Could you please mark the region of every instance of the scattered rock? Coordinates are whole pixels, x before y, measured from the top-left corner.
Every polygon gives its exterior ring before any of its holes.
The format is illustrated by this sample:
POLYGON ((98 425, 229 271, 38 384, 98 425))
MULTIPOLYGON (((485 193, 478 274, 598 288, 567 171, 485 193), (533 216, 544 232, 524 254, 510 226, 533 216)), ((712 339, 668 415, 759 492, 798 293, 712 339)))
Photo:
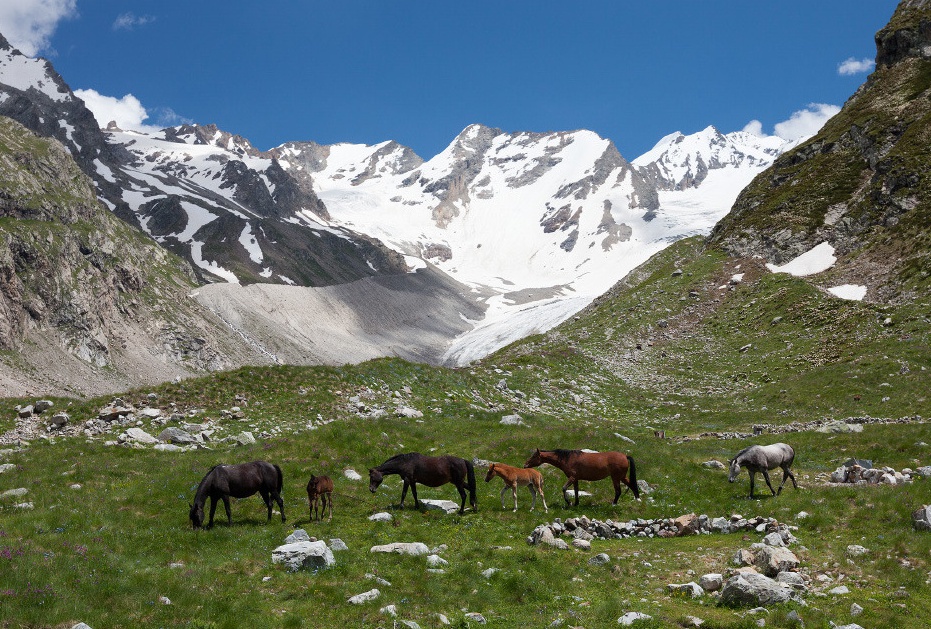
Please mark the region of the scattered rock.
POLYGON ((0 464, 0 474, 5 473, 12 470, 16 468, 16 464, 0 464))
POLYGON ((302 569, 315 570, 332 566, 336 563, 332 552, 323 541, 301 541, 280 546, 272 551, 272 564, 284 564, 287 569, 292 572, 302 569))
POLYGON ((18 417, 21 419, 25 419, 30 418, 33 414, 34 408, 31 404, 18 408, 18 417))
POLYGON ((458 513, 459 509, 459 504, 449 500, 431 499, 420 499, 421 508, 428 510, 441 510, 448 514, 458 513))
POLYGON ((285 544, 291 544, 299 542, 307 541, 311 541, 309 534, 303 529, 295 529, 285 540, 285 544))
POLYGON ((27 488, 17 488, 4 491, 0 494, 0 499, 15 498, 23 496, 29 493, 27 488))
POLYGON ((362 480, 361 475, 353 469, 348 468, 343 471, 344 477, 352 481, 357 481, 362 480))
POLYGON ((370 552, 405 554, 415 556, 429 554, 429 548, 424 544, 420 542, 415 542, 411 543, 405 542, 397 542, 384 545, 371 546, 370 552))
POLYGON ((599 553, 588 560, 589 565, 602 565, 606 564, 610 562, 610 556, 605 553, 599 553))
POLYGON ((159 443, 159 440, 155 437, 146 432, 140 428, 136 427, 132 427, 127 430, 126 433, 128 440, 142 444, 151 445, 159 443))
POLYGON ((855 558, 860 557, 868 553, 870 551, 861 545, 852 544, 854 545, 848 545, 846 549, 846 555, 855 558))
POLYGON ((413 408, 406 406, 401 406, 396 409, 395 414, 397 417, 410 418, 423 418, 424 416, 423 412, 413 408))
POLYGON ((865 609, 856 603, 852 603, 850 609, 850 615, 854 617, 859 616, 865 609))
POLYGON ((667 584, 667 590, 674 595, 684 596, 688 598, 698 598, 704 595, 705 591, 701 586, 694 582, 690 582, 685 584, 667 584))
POLYGON ((70 421, 70 416, 65 412, 58 412, 51 417, 50 422, 50 426, 56 429, 61 429, 68 425, 70 421))
POLYGON ((726 469, 725 464, 719 461, 712 459, 701 464, 701 466, 706 468, 713 469, 726 469))
POLYGON ((764 546, 756 554, 753 564, 764 574, 769 577, 775 577, 778 573, 792 571, 798 569, 800 562, 794 553, 785 547, 764 546))
POLYGON ((705 591, 712 592, 720 590, 723 584, 723 575, 718 573, 708 573, 700 577, 698 583, 705 591))
POLYGON ((380 609, 379 612, 384 615, 388 615, 392 617, 397 617, 397 609, 395 605, 391 604, 380 609))
POLYGON ((382 522, 386 522, 390 521, 394 518, 390 513, 386 512, 379 512, 368 517, 369 521, 382 522))
POLYGON ((428 567, 442 567, 448 565, 448 561, 439 556, 440 555, 432 554, 427 556, 426 560, 428 567))
POLYGON ((333 552, 348 551, 349 549, 347 545, 339 538, 333 538, 329 540, 329 547, 333 552))
POLYGON ((348 602, 355 605, 363 604, 376 599, 380 596, 381 592, 376 588, 366 592, 349 597, 348 602))
POLYGON ((837 595, 844 595, 849 594, 849 587, 842 585, 834 588, 828 591, 828 594, 837 595))
POLYGON ((517 414, 512 414, 510 415, 506 415, 502 417, 499 423, 503 425, 525 425, 523 421, 521 416, 517 414))
POLYGON ((469 612, 464 615, 465 619, 473 621, 483 625, 488 623, 483 615, 479 613, 475 612, 469 612))
POLYGON ((804 578, 800 573, 794 572, 781 572, 774 578, 779 582, 792 587, 797 590, 802 591, 807 591, 807 585, 804 578))
POLYGON ((158 440, 164 443, 169 443, 177 445, 184 445, 197 443, 197 440, 194 436, 187 432, 175 427, 170 427, 164 429, 157 437, 158 440))
POLYGON ((254 444, 256 443, 256 440, 252 433, 247 431, 245 431, 229 438, 238 446, 242 446, 254 444))
POLYGON ((652 619, 652 616, 639 612, 627 612, 617 620, 618 624, 625 626, 629 626, 640 620, 648 620, 652 619))
POLYGON ((724 604, 734 606, 764 606, 784 602, 794 597, 793 589, 762 574, 744 573, 732 577, 726 581, 722 589, 720 601, 724 604))
POLYGON ((914 529, 921 531, 931 531, 931 505, 924 505, 912 513, 912 518, 914 529))

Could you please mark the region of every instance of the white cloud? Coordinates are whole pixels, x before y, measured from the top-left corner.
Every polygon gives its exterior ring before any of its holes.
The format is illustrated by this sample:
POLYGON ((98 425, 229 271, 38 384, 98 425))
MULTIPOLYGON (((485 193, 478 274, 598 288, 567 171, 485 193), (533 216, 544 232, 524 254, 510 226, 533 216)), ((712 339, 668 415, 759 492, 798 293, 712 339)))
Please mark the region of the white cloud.
POLYGON ((867 57, 860 60, 850 57, 838 65, 837 71, 839 75, 846 76, 871 72, 875 66, 875 62, 867 57))
POLYGON ((74 90, 75 95, 83 100, 88 108, 94 115, 100 127, 105 128, 111 121, 115 121, 117 126, 124 130, 134 130, 148 132, 158 131, 160 127, 143 124, 150 116, 139 100, 130 93, 120 98, 103 95, 92 89, 84 90, 74 90))
POLYGON ((790 141, 814 135, 819 131, 828 120, 840 111, 840 107, 835 105, 819 103, 812 103, 805 109, 794 112, 788 120, 778 123, 774 127, 775 135, 790 141))
POLYGON ((155 21, 156 17, 148 15, 138 16, 131 12, 121 14, 117 17, 112 26, 113 30, 132 30, 137 27, 145 25, 155 21))
POLYGON ((43 52, 47 54, 51 52, 50 39, 60 21, 77 16, 76 0, 1 0, 0 5, 0 31, 12 45, 27 56, 34 57, 43 52))
POLYGON ((763 131, 762 127, 762 123, 758 120, 753 119, 746 124, 742 131, 761 137, 765 137, 766 135, 763 131))

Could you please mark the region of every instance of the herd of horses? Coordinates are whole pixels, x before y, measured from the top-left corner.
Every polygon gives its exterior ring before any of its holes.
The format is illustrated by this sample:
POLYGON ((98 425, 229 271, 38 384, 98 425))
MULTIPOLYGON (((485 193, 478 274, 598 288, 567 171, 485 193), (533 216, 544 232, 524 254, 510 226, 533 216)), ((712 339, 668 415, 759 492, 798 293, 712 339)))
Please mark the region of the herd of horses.
MULTIPOLYGON (((624 486, 633 493, 635 499, 640 501, 634 458, 621 452, 595 452, 579 450, 544 450, 536 449, 521 468, 495 462, 490 463, 485 481, 489 482, 496 476, 503 478, 504 486, 500 495, 503 510, 506 491, 510 488, 517 512, 517 487, 527 486, 533 497, 531 511, 535 508, 537 495, 542 499, 544 510, 548 512, 543 490, 543 476, 536 468, 545 463, 562 470, 567 479, 561 490, 567 506, 571 506, 566 491, 571 486, 574 490, 574 506, 579 504, 579 481, 596 481, 611 477, 616 493, 612 503, 617 504, 624 486)), ((262 460, 235 465, 217 465, 210 469, 199 484, 189 511, 189 517, 195 530, 204 526, 204 507, 209 498, 211 503, 207 528, 212 526, 218 500, 224 503, 228 524, 233 524, 229 497, 244 498, 259 493, 267 507, 268 521, 272 518, 273 501, 279 505, 282 522, 286 521, 282 497, 283 475, 279 466, 262 460)), ((420 508, 416 484, 437 487, 450 483, 456 487, 461 499, 459 514, 464 513, 467 495, 472 511, 477 511, 475 470, 472 461, 450 455, 428 456, 413 452, 393 456, 380 465, 369 470, 370 492, 375 493, 386 475, 399 475, 403 482, 400 503, 402 509, 409 488, 413 497, 415 508, 420 508)), ((730 461, 729 482, 735 482, 742 467, 750 473, 750 499, 754 497, 755 474, 760 473, 774 496, 780 494, 788 478, 797 490, 796 479, 790 470, 795 454, 791 447, 783 442, 765 446, 754 445, 740 451, 730 461), (773 489, 768 472, 777 468, 783 469, 783 479, 777 491, 773 489)), ((334 486, 331 477, 311 475, 307 488, 310 519, 323 519, 329 506, 329 519, 332 519, 332 497, 334 486)))

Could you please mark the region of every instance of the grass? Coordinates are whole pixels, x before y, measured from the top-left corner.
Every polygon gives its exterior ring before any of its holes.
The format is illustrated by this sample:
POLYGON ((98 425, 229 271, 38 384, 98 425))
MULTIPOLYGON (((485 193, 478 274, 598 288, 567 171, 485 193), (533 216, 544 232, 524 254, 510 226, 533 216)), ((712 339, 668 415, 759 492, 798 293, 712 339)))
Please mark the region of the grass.
MULTIPOLYGON (((828 488, 813 480, 853 454, 899 469, 928 461, 931 430, 927 425, 867 426, 861 435, 793 434, 801 490, 748 502, 746 476, 730 486, 722 473, 700 467, 707 458, 723 460, 748 442, 704 439, 682 443, 654 439, 647 427, 582 411, 574 415, 551 413, 549 399, 530 376, 539 369, 478 365, 469 370, 441 370, 390 359, 351 368, 251 368, 155 389, 165 408, 193 409, 215 418, 239 399, 248 421, 223 420, 231 433, 243 429, 277 431, 251 447, 167 453, 110 446, 80 438, 39 441, 4 458, 18 467, 0 476, 0 488, 26 487, 35 509, 24 512, 4 503, 0 512, 0 626, 59 627, 83 621, 93 626, 230 627, 392 626, 379 608, 395 603, 401 617, 432 628, 442 612, 457 626, 468 626, 465 611, 482 613, 493 626, 608 626, 629 609, 652 614, 655 626, 674 626, 691 614, 718 628, 750 626, 742 611, 718 607, 710 597, 694 602, 668 596, 664 585, 692 580, 706 572, 726 572, 733 552, 758 540, 749 535, 717 535, 688 538, 595 541, 591 553, 531 547, 524 541, 537 524, 583 514, 600 519, 674 517, 684 513, 764 515, 798 525, 803 565, 812 574, 826 572, 852 588, 850 597, 809 598, 810 607, 797 609, 809 627, 847 621, 853 600, 867 608, 860 624, 918 626, 929 611, 927 590, 931 537, 912 531, 908 515, 917 505, 931 502, 931 481, 895 488, 828 488), (543 467, 550 513, 529 512, 529 492, 519 493, 519 512, 499 508, 500 481, 479 484, 479 511, 461 516, 394 508, 401 492, 397 477, 390 477, 374 496, 363 482, 346 481, 341 472, 348 466, 362 472, 399 451, 443 452, 520 464, 533 447, 595 447, 627 450, 637 458, 638 476, 656 486, 650 500, 635 504, 627 495, 613 508, 610 482, 582 484, 593 495, 576 508, 565 508, 557 493, 564 479, 559 471, 543 467), (275 461, 284 469, 287 524, 265 522, 265 510, 258 496, 233 502, 233 525, 195 532, 188 526, 187 509, 197 483, 211 464, 256 459, 275 461), (351 550, 336 554, 337 567, 315 573, 287 573, 269 559, 295 525, 322 539, 341 537, 351 550), (503 375, 510 385, 548 400, 539 413, 521 413, 529 427, 500 426, 501 411, 478 411, 472 391, 502 407, 507 403, 494 386, 503 375), (337 480, 333 522, 309 522, 303 485, 311 473, 328 473, 337 480), (372 555, 370 546, 394 541, 423 541, 450 562, 445 574, 428 573, 423 558, 372 555), (395 390, 426 414, 423 419, 359 418, 345 402, 361 392, 371 408, 389 404, 395 390), (376 586, 383 594, 374 602, 352 607, 345 599, 376 586), (864 544, 871 554, 851 565, 844 556, 848 543, 864 544), (369 523, 367 516, 386 509, 395 516, 392 523, 369 523), (607 566, 590 566, 586 559, 600 551, 613 557, 607 566), (889 597, 901 585, 910 596, 902 600, 889 597), (392 586, 377 586, 366 573, 389 580, 392 586), (500 571, 486 579, 480 573, 490 566, 500 571), (616 430, 637 442, 634 446, 618 439, 616 430), (802 509, 813 515, 803 521, 794 517, 802 509)), ((614 391, 576 372, 576 390, 586 385, 612 409, 629 402, 625 388, 614 391)), ((73 403, 70 410, 78 421, 91 415, 102 399, 73 403)), ((455 498, 453 487, 421 488, 420 497, 455 498)), ((767 616, 768 626, 783 626, 790 604, 767 616)), ((682 429, 699 430, 692 419, 682 422, 682 429)), ((134 402, 145 390, 124 395, 134 402)))

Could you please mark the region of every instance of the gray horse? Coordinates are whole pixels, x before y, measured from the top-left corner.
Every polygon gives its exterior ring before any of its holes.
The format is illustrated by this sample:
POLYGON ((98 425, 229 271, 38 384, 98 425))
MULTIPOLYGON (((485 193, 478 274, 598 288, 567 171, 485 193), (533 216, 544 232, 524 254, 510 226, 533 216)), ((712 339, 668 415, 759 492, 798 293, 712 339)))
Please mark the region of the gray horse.
POLYGON ((798 489, 795 477, 789 469, 794 460, 795 454, 792 447, 784 443, 776 443, 768 446, 753 445, 742 450, 730 460, 730 471, 728 479, 731 483, 735 482, 739 474, 741 467, 745 467, 750 475, 750 499, 754 497, 755 474, 758 472, 762 474, 768 486, 774 495, 780 494, 787 479, 791 478, 794 489, 798 489), (768 471, 781 466, 783 473, 783 478, 778 490, 774 490, 770 482, 768 471))

